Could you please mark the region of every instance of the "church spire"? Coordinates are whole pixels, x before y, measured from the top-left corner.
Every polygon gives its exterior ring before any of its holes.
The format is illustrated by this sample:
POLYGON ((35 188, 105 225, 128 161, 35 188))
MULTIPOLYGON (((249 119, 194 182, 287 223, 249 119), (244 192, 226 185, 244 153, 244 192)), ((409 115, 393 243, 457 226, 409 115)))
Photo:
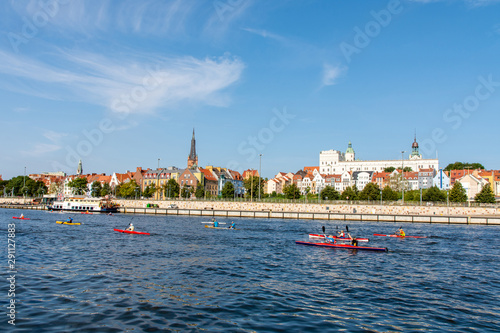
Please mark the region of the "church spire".
POLYGON ((198 165, 198 157, 196 153, 196 148, 195 131, 193 127, 193 133, 191 143, 190 154, 189 152, 187 167, 190 168, 191 168, 198 165))
POLYGON ((80 159, 79 162, 77 170, 77 175, 82 175, 83 171, 82 165, 82 161, 80 159))

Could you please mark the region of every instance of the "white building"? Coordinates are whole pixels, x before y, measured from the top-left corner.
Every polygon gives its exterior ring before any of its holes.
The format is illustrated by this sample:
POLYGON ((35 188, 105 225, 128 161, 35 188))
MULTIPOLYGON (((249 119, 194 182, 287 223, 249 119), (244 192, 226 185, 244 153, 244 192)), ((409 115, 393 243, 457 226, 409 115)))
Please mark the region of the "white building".
POLYGON ((419 147, 415 137, 415 139, 412 145, 412 151, 407 160, 378 160, 366 161, 356 160, 354 151, 350 142, 345 153, 335 150, 320 151, 319 160, 319 172, 322 174, 343 174, 344 172, 369 171, 382 172, 385 168, 390 167, 400 168, 403 167, 410 167, 414 171, 418 171, 421 169, 428 169, 439 170, 439 163, 438 159, 423 159, 421 154, 419 152, 419 147))
POLYGON ((435 186, 442 190, 446 190, 450 189, 450 178, 444 173, 442 169, 440 169, 433 179, 433 186, 435 186))
POLYGON ((362 191, 366 185, 372 181, 372 179, 373 171, 354 171, 352 175, 352 179, 354 183, 359 191, 362 191))

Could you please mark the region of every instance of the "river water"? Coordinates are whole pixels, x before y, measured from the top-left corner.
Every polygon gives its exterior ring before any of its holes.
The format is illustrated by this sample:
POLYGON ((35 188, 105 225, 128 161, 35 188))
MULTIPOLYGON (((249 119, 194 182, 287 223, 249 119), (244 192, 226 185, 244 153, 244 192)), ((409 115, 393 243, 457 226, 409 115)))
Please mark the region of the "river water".
MULTIPOLYGON (((133 215, 95 215, 71 214, 75 222, 83 222, 81 226, 59 225, 54 221, 66 219, 69 214, 2 209, 0 213, 2 280, 0 293, 4 313, 0 318, 0 331, 33 332, 158 332, 338 332, 498 332, 500 323, 500 232, 499 226, 403 224, 406 234, 430 236, 423 239, 373 237, 373 233, 393 233, 400 226, 393 223, 348 222, 349 230, 354 236, 371 238, 362 246, 387 247, 389 252, 358 251, 304 246, 295 244, 295 240, 308 240, 307 233, 320 233, 323 224, 331 235, 339 228, 345 228, 346 222, 272 219, 234 219, 238 231, 203 228, 206 217, 133 215), (9 297, 8 266, 8 224, 15 223, 15 297, 9 297), (132 221, 138 231, 150 232, 151 236, 117 233, 112 228, 124 229, 132 221), (16 306, 15 326, 8 324, 7 307, 13 298, 16 306), (32 219, 28 221, 13 220, 22 213, 32 219)), ((231 219, 219 218, 221 222, 230 223, 231 219)))

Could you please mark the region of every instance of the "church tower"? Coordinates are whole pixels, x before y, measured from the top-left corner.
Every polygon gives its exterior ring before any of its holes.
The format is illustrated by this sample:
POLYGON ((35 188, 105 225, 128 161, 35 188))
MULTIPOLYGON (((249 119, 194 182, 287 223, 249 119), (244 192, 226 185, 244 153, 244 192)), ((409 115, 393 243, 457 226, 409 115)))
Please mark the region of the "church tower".
POLYGON ((355 153, 352 147, 352 144, 349 140, 347 151, 346 149, 345 157, 345 161, 355 161, 355 153))
POLYGON ((196 153, 196 147, 195 132, 193 127, 193 133, 191 143, 191 147, 189 157, 188 155, 187 168, 190 169, 198 166, 198 157, 196 153))
POLYGON ((82 161, 80 160, 79 161, 78 167, 77 169, 77 173, 75 174, 79 175, 82 175, 83 171, 82 165, 82 161))
POLYGON ((419 146, 416 140, 416 132, 415 134, 414 141, 412 144, 412 151, 409 157, 410 160, 422 159, 422 157, 419 152, 419 146))

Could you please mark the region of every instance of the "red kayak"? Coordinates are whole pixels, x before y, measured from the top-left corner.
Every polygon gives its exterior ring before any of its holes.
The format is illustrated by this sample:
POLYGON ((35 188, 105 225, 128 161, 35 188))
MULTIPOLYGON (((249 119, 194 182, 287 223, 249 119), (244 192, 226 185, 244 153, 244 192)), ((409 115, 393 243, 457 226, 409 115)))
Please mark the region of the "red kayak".
POLYGON ((112 229, 115 231, 125 233, 133 234, 137 234, 150 235, 150 233, 141 232, 125 230, 117 229, 112 229))
POLYGON ((321 243, 311 242, 296 241, 296 244, 314 246, 327 247, 334 248, 349 249, 356 250, 360 250, 381 251, 386 252, 389 250, 386 248, 366 247, 361 246, 357 246, 346 244, 321 243))
POLYGON ((404 238, 427 238, 427 236, 402 236, 393 234, 389 235, 383 234, 372 234, 375 236, 389 237, 404 238))
MULTIPOLYGON (((326 238, 325 237, 325 235, 319 234, 309 234, 309 238, 314 239, 326 238)), ((342 237, 335 236, 331 237, 333 238, 340 241, 352 241, 352 238, 342 237)), ((360 242, 367 242, 370 240, 367 238, 355 238, 360 242)))
POLYGON ((13 219, 29 220, 30 220, 30 218, 20 217, 13 217, 13 219))

